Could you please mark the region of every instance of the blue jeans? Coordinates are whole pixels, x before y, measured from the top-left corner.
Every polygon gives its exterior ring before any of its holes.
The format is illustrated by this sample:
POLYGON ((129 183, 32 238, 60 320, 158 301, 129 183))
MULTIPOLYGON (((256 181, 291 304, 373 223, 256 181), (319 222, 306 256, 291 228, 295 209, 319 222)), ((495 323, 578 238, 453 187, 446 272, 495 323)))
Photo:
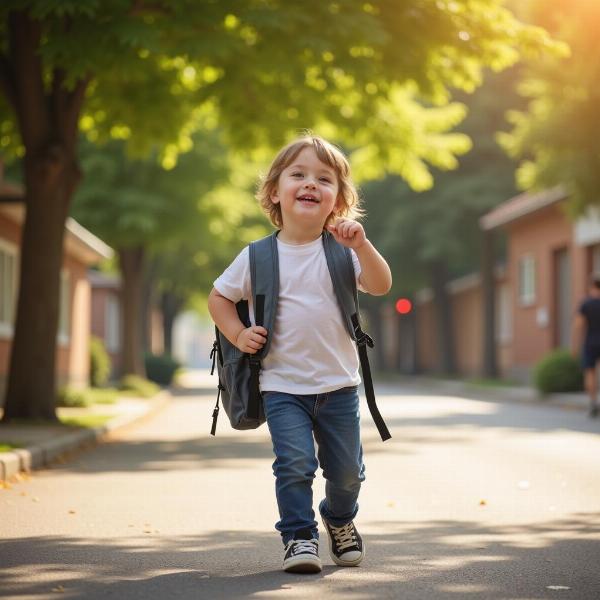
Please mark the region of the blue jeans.
POLYGON ((353 520, 358 510, 357 498, 364 475, 363 453, 360 438, 359 400, 356 386, 321 394, 295 395, 281 392, 269 391, 263 393, 264 408, 276 458, 273 464, 273 469, 276 480, 276 494, 280 517, 276 527, 281 534, 284 545, 294 536, 295 531, 309 527, 314 537, 319 538, 313 508, 312 482, 319 463, 326 481, 326 496, 319 505, 320 514, 333 525, 339 527, 353 520), (315 454, 315 440, 319 453, 315 454))

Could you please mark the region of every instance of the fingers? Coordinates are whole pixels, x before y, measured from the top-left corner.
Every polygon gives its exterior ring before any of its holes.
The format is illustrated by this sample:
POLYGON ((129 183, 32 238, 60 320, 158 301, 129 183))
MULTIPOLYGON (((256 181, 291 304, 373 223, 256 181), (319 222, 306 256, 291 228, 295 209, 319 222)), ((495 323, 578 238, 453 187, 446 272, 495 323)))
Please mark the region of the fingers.
POLYGON ((263 347, 266 342, 267 331, 264 327, 258 326, 255 326, 244 329, 239 333, 237 346, 242 352, 254 354, 263 347))
POLYGON ((328 229, 332 234, 337 242, 350 247, 357 247, 365 241, 366 235, 361 224, 355 221, 348 219, 340 219, 333 224, 328 225, 328 229))

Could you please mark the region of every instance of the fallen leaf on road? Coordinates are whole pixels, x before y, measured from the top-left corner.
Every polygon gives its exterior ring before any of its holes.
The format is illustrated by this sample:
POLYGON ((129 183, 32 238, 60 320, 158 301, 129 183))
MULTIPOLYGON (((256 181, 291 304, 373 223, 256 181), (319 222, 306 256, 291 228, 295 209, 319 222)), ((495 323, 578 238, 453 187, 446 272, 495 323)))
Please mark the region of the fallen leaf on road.
POLYGON ((76 511, 74 510, 69 510, 69 512, 68 510, 69 514, 76 514, 76 511))
POLYGON ((65 588, 61 585, 58 586, 52 589, 52 592, 58 592, 62 593, 65 592, 65 588))
POLYGON ((479 503, 480 506, 484 506, 487 505, 487 501, 483 499, 481 499, 479 503))

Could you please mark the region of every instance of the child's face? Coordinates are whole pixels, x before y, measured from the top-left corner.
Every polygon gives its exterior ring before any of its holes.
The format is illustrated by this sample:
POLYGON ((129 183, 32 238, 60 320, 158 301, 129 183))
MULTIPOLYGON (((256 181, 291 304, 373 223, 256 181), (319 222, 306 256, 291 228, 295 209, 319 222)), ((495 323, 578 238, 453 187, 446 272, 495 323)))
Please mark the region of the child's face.
POLYGON ((312 147, 306 147, 298 155, 281 173, 276 187, 271 197, 272 203, 280 203, 284 227, 292 223, 302 224, 306 226, 323 228, 327 219, 335 208, 339 189, 337 174, 333 168, 320 161, 312 147))

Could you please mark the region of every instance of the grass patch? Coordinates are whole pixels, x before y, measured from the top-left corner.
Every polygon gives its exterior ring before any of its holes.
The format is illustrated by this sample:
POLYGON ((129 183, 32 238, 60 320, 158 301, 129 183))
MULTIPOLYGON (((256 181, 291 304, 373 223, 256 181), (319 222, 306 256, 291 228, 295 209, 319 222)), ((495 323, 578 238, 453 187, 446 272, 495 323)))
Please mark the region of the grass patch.
POLYGON ((89 388, 86 390, 86 394, 89 398, 92 404, 114 404, 117 400, 119 393, 116 388, 89 388))
POLYGON ((61 418, 60 422, 64 425, 72 427, 92 428, 102 426, 115 415, 90 414, 92 415, 86 415, 67 417, 61 418))
POLYGON ((0 452, 8 452, 15 449, 21 448, 22 446, 18 444, 6 443, 4 443, 0 442, 0 452))

